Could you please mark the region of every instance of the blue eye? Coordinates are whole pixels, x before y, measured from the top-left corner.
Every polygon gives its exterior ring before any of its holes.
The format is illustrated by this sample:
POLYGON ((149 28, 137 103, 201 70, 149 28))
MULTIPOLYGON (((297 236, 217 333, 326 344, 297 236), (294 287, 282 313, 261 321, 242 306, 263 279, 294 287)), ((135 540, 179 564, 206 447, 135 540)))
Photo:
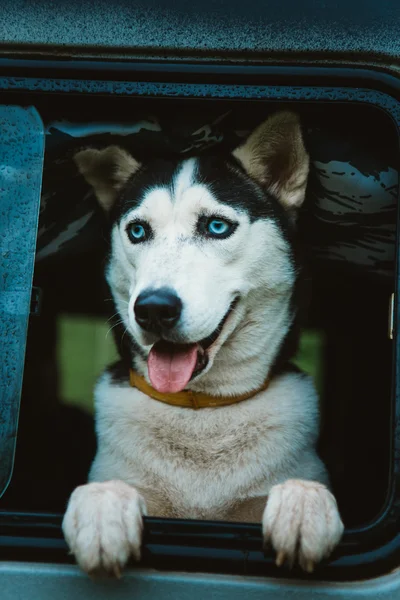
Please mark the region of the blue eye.
POLYGON ((216 238, 223 239, 228 237, 236 230, 237 224, 221 218, 213 217, 204 217, 206 216, 200 218, 198 225, 198 231, 203 235, 210 238, 216 238))
POLYGON ((129 238, 132 243, 139 243, 144 241, 148 239, 150 235, 150 230, 149 226, 145 223, 139 222, 134 223, 130 223, 127 228, 127 233, 129 238))
POLYGON ((230 227, 230 224, 222 220, 220 220, 214 219, 209 222, 207 226, 207 229, 210 234, 218 236, 223 235, 227 233, 230 227))

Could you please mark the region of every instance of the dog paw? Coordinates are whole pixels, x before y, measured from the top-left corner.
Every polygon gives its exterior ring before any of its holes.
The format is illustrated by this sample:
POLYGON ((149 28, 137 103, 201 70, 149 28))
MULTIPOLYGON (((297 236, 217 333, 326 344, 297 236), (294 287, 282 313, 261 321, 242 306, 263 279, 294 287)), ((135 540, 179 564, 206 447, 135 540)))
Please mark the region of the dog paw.
POLYGON ((298 480, 289 480, 281 484, 274 486, 269 495, 262 522, 263 534, 265 544, 271 543, 277 554, 276 563, 279 567, 286 562, 291 566, 297 561, 305 572, 312 572, 316 563, 328 556, 339 541, 342 535, 344 527, 339 514, 335 498, 325 486, 317 482, 298 480))
POLYGON ((135 489, 121 481, 114 480, 100 483, 91 483, 78 487, 71 495, 63 521, 62 528, 67 543, 79 566, 89 574, 105 571, 119 577, 123 568, 131 555, 136 560, 140 559, 143 523, 142 517, 147 513, 144 500, 135 489))

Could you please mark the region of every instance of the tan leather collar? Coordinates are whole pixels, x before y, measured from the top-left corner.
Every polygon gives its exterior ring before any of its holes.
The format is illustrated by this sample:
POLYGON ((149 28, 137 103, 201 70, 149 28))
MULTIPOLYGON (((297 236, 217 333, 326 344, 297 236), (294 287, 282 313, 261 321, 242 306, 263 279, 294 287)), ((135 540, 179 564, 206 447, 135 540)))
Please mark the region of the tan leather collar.
POLYGON ((176 393, 168 393, 164 394, 157 391, 141 376, 130 368, 130 385, 138 389, 155 400, 175 406, 184 407, 195 409, 210 407, 217 407, 231 405, 248 399, 254 396, 268 387, 270 382, 268 378, 261 387, 253 391, 244 394, 233 396, 213 396, 206 394, 189 390, 176 393))

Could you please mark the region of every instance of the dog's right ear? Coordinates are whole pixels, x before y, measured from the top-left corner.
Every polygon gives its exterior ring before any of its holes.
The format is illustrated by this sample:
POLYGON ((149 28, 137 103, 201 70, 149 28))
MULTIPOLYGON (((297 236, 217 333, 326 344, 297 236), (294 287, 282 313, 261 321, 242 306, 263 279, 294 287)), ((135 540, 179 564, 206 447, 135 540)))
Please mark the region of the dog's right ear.
POLYGON ((78 152, 74 155, 74 160, 80 172, 86 180, 93 188, 97 198, 104 210, 109 211, 116 200, 118 193, 131 176, 140 168, 140 163, 133 158, 128 152, 117 146, 110 146, 101 150, 90 148, 85 149, 78 152))

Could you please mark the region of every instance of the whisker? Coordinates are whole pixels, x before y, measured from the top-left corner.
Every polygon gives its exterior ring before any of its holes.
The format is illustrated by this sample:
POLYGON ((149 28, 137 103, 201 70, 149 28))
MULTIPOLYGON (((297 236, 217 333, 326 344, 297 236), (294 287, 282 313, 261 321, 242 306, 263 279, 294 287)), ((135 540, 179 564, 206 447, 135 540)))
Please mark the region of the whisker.
POLYGON ((120 320, 118 321, 111 327, 110 327, 105 336, 106 341, 107 339, 107 338, 110 332, 116 327, 121 324, 123 324, 123 322, 124 321, 120 320))
POLYGON ((127 329, 126 327, 121 338, 121 346, 125 335, 127 333, 127 329))
MULTIPOLYGON (((117 310, 113 315, 108 318, 106 322, 107 323, 112 320, 115 316, 119 315, 119 313, 117 310)), ((120 320, 121 322, 121 319, 120 320)))
MULTIPOLYGON (((105 297, 104 302, 115 302, 113 298, 106 298, 105 297)), ((126 304, 130 304, 128 303, 130 302, 124 299, 119 299, 118 302, 122 302, 126 304)))

